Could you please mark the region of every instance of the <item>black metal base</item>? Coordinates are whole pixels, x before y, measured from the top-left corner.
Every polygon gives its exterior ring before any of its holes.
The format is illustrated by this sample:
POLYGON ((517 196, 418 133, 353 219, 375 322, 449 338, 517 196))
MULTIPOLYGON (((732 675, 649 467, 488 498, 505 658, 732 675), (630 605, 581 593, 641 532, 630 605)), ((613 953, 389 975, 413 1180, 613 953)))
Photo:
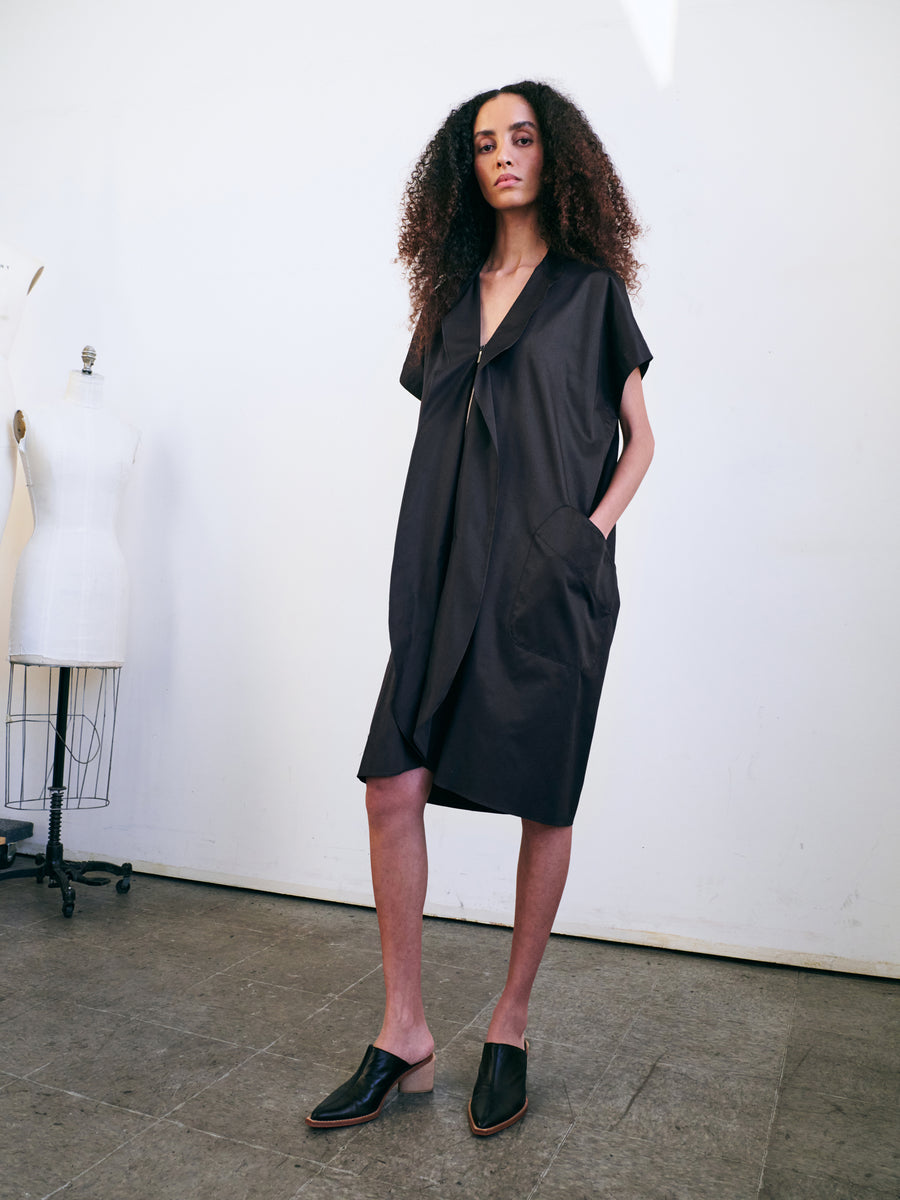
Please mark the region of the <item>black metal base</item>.
POLYGON ((60 888, 62 897, 62 914, 69 919, 74 913, 76 895, 72 883, 82 883, 91 886, 104 886, 113 881, 109 878, 91 878, 88 873, 101 872, 118 877, 114 888, 120 895, 129 892, 131 884, 132 863, 118 865, 103 861, 72 862, 64 859, 62 842, 50 840, 47 845, 45 855, 35 855, 33 868, 4 869, 0 863, 0 882, 18 878, 34 878, 38 885, 46 879, 49 888, 60 888))

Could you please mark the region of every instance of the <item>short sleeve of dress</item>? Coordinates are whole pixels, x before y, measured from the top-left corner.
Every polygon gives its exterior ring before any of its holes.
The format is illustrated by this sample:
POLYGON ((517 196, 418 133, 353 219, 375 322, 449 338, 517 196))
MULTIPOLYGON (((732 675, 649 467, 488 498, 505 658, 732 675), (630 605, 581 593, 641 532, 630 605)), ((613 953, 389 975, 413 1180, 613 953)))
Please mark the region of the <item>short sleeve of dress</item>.
POLYGON ((416 339, 415 334, 408 351, 400 376, 400 382, 403 387, 418 399, 422 399, 424 387, 424 367, 425 355, 423 350, 416 347, 416 339))
POLYGON ((639 368, 642 378, 653 357, 635 319, 625 285, 618 276, 612 275, 605 318, 604 359, 606 381, 610 391, 609 398, 618 410, 626 380, 634 369, 639 368))

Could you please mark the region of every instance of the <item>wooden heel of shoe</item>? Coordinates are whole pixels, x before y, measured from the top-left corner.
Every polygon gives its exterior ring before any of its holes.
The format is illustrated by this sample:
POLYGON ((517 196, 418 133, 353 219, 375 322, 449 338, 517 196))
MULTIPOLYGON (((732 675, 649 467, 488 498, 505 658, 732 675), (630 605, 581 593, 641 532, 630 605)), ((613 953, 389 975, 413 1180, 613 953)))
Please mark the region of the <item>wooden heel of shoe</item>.
POLYGON ((403 1093, 421 1093, 432 1092, 434 1085, 434 1071, 435 1057, 433 1053, 428 1057, 399 1079, 398 1090, 403 1093))

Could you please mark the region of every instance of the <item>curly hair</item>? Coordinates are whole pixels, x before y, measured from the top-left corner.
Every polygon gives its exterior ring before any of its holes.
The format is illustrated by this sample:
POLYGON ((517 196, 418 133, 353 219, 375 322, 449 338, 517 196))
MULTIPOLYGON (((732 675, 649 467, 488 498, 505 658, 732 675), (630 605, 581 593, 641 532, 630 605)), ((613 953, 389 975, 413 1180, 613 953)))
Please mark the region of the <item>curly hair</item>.
POLYGON ((542 137, 544 161, 538 204, 539 231, 549 248, 569 258, 614 270, 632 292, 637 290, 639 267, 631 246, 642 232, 623 185, 603 145, 577 104, 545 82, 524 81, 481 93, 454 109, 423 151, 406 186, 401 209, 398 261, 403 265, 410 290, 411 318, 417 348, 428 346, 442 318, 457 299, 464 282, 482 265, 494 241, 495 213, 482 196, 475 176, 473 134, 475 117, 485 103, 503 92, 522 96, 534 110, 542 137))

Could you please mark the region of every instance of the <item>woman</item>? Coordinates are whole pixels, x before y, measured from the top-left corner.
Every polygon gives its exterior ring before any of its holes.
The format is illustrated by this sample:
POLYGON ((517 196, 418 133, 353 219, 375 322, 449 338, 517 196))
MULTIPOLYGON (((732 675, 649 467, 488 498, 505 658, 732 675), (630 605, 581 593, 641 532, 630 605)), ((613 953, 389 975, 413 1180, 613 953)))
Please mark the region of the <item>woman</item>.
POLYGON ((408 271, 416 331, 400 381, 421 400, 420 418, 399 520, 390 591, 391 656, 358 776, 365 781, 373 880, 383 952, 386 1000, 383 1024, 356 1074, 319 1105, 306 1122, 318 1129, 373 1120, 394 1083, 407 1092, 433 1087, 434 1051, 421 996, 421 933, 427 874, 425 802, 517 815, 522 821, 514 929, 507 982, 492 1017, 468 1116, 473 1134, 490 1135, 518 1121, 527 1108, 525 1034, 529 997, 566 881, 571 835, 619 602, 614 563, 614 526, 641 482, 654 452, 640 381, 651 357, 631 314, 625 284, 634 285, 638 267, 630 245, 640 231, 616 172, 584 116, 569 100, 545 84, 523 82, 477 96, 451 113, 418 162, 406 191, 399 254, 408 271))

